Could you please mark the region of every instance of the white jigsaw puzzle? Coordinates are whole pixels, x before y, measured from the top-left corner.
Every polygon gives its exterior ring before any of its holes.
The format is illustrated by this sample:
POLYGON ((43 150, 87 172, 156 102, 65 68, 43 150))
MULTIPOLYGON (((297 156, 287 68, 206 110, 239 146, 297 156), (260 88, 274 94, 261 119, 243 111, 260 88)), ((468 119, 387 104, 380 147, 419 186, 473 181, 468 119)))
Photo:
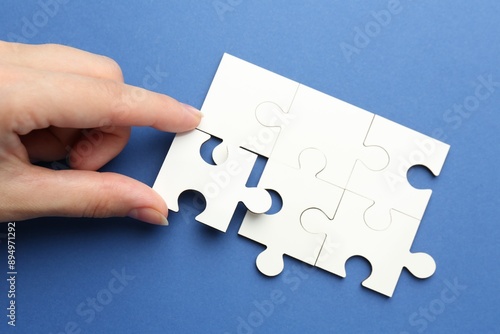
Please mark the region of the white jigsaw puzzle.
POLYGON ((266 250, 259 255, 256 262, 259 270, 267 276, 276 276, 283 270, 283 254, 288 255, 309 264, 314 265, 321 249, 325 236, 321 234, 312 234, 303 229, 300 220, 300 216, 304 210, 314 205, 333 215, 344 190, 315 177, 326 167, 327 161, 323 154, 315 149, 305 149, 298 158, 299 168, 291 167, 271 158, 268 162, 259 182, 259 187, 273 190, 280 194, 282 201, 282 207, 280 211, 274 214, 262 214, 247 213, 238 233, 243 236, 267 246, 266 250))
POLYGON ((189 132, 176 135, 153 187, 165 200, 172 211, 179 211, 178 198, 185 190, 195 190, 201 192, 205 198, 207 205, 206 209, 196 217, 198 221, 224 232, 226 231, 237 205, 240 200, 253 212, 262 213, 268 211, 272 204, 270 195, 266 190, 257 188, 246 188, 246 183, 257 158, 255 154, 234 146, 229 146, 226 161, 215 166, 207 163, 203 160, 200 151, 201 145, 210 139, 210 135, 195 129, 189 132))
POLYGON ((391 209, 392 223, 385 231, 376 231, 366 225, 364 219, 364 211, 374 203, 370 200, 362 197, 347 190, 333 219, 328 218, 320 209, 310 209, 304 212, 301 219, 302 225, 311 232, 327 234, 326 240, 316 264, 316 266, 342 277, 346 277, 345 264, 349 258, 358 255, 363 257, 370 262, 372 269, 371 274, 361 285, 390 297, 392 296, 403 267, 407 268, 413 275, 419 278, 427 278, 434 273, 436 266, 434 260, 427 253, 411 253, 410 249, 421 221, 391 209))
MULTIPOLYGON (((373 114, 335 98, 300 84, 286 119, 287 123, 280 123, 281 131, 272 152, 272 157, 288 165, 298 168, 298 161, 297 157, 305 148, 312 147, 318 149, 326 156, 328 163, 326 167, 318 176, 323 179, 345 189, 356 160, 360 160, 374 170, 382 169, 390 162, 387 154, 380 146, 365 146, 364 141, 374 117, 373 114)), ((269 116, 263 120, 263 111, 258 109, 257 117, 263 124, 271 126, 277 125, 267 123, 269 116)), ((280 114, 275 110, 271 115, 280 114)))
POLYGON ((358 161, 350 177, 347 189, 365 197, 369 198, 376 203, 365 212, 366 224, 375 230, 384 230, 390 226, 390 210, 394 209, 417 219, 421 220, 431 196, 432 190, 428 189, 417 189, 408 184, 407 173, 410 168, 417 165, 426 166, 435 176, 439 175, 449 150, 449 145, 443 143, 396 123, 376 115, 365 142, 365 145, 377 145, 383 147, 389 155, 389 162, 386 168, 378 171, 374 171, 365 166, 362 162, 358 161))
MULTIPOLYGON (((202 107, 204 117, 199 125, 198 129, 222 139, 224 144, 243 147, 262 156, 269 157, 278 135, 278 131, 264 127, 255 117, 256 106, 265 101, 271 101, 283 110, 288 111, 299 85, 300 84, 225 53, 202 107)), ((215 149, 214 158, 224 159, 224 150, 215 149)), ((281 117, 278 113, 276 116, 281 117)))
POLYGON ((392 296, 403 267, 407 268, 415 277, 428 278, 435 270, 435 261, 426 253, 411 253, 410 249, 431 195, 431 189, 417 189, 408 184, 407 173, 410 167, 420 165, 427 167, 435 176, 439 175, 449 150, 449 145, 274 73, 225 53, 222 59, 202 108, 204 117, 197 130, 176 136, 155 182, 154 187, 165 199, 172 211, 179 211, 178 198, 183 191, 191 189, 200 191, 208 205, 196 220, 225 232, 238 202, 243 202, 249 210, 238 233, 267 247, 255 261, 259 270, 270 277, 283 271, 283 256, 287 255, 345 278, 345 262, 352 256, 363 256, 372 264, 372 272, 362 285, 387 296, 392 296), (258 186, 253 188, 245 186, 258 155, 268 159, 258 186), (205 162, 200 155, 201 145, 213 135, 223 141, 211 152, 215 165, 205 162), (267 189, 277 191, 283 202, 280 212, 265 214, 273 203, 267 189))

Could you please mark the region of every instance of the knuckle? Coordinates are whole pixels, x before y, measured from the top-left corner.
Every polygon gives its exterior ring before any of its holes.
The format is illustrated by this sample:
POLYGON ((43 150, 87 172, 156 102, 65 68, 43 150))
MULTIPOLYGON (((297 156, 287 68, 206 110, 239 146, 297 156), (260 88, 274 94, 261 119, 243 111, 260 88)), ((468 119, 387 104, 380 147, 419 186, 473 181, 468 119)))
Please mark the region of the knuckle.
POLYGON ((121 68, 117 62, 113 59, 106 56, 101 56, 102 58, 102 64, 103 70, 102 70, 105 77, 114 80, 121 82, 125 81, 124 80, 123 75, 121 68))
POLYGON ((111 194, 115 192, 115 188, 110 182, 102 181, 96 187, 96 193, 101 195, 92 197, 87 204, 84 210, 83 215, 85 217, 98 218, 102 218, 109 217, 114 215, 113 204, 110 196, 105 196, 105 194, 111 194))
MULTIPOLYGON (((122 104, 124 96, 123 88, 121 84, 115 81, 109 80, 100 80, 100 86, 99 88, 104 95, 105 98, 110 101, 112 107, 122 104)), ((111 108, 114 109, 116 108, 111 108)))
POLYGON ((104 97, 108 102, 108 112, 109 120, 113 123, 128 118, 130 114, 137 106, 136 102, 131 94, 130 90, 120 82, 109 80, 102 80, 102 85, 101 90, 103 91, 104 97))

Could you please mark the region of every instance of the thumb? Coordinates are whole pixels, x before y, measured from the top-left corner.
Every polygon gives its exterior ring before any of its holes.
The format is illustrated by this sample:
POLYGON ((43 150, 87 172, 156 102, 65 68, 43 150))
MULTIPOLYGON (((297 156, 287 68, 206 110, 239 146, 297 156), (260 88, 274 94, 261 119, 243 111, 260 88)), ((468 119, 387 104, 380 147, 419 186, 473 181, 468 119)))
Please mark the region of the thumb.
POLYGON ((163 198, 145 184, 125 176, 114 173, 102 173, 91 171, 63 170, 56 171, 36 166, 25 166, 12 181, 7 197, 7 201, 2 201, 8 208, 3 208, 0 212, 7 213, 8 220, 22 220, 42 216, 92 217, 101 218, 117 216, 122 217, 127 216, 153 224, 168 225, 167 217, 168 211, 163 198))

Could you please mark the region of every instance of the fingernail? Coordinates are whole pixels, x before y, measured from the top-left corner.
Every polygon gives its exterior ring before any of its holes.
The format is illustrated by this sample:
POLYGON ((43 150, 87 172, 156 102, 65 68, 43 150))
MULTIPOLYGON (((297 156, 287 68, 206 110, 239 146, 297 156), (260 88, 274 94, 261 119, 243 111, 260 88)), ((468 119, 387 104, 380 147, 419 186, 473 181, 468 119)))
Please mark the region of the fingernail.
POLYGON ((164 215, 157 211, 153 209, 147 208, 137 208, 139 209, 134 209, 129 212, 127 216, 134 219, 142 221, 148 223, 158 225, 162 225, 166 226, 170 225, 167 219, 164 215))
POLYGON ((183 103, 181 103, 185 110, 190 113, 194 115, 199 118, 202 118, 204 116, 202 112, 199 110, 187 104, 183 103))

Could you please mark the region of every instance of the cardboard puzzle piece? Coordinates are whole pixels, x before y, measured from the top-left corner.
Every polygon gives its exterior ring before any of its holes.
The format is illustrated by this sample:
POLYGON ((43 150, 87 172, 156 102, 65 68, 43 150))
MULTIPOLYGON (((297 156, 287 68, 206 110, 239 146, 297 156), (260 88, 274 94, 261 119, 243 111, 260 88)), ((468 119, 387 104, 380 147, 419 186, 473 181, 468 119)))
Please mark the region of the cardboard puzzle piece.
POLYGON ((317 176, 340 187, 345 188, 356 161, 360 160, 375 170, 382 169, 387 165, 389 160, 387 154, 382 148, 375 145, 369 147, 364 144, 365 139, 373 119, 374 114, 306 86, 300 84, 285 122, 275 122, 283 119, 276 116, 280 114, 277 104, 268 104, 264 110, 257 109, 256 116, 260 123, 272 127, 279 126, 281 130, 271 155, 275 159, 293 167, 298 168, 297 156, 306 148, 313 147, 324 153, 328 161, 328 166, 317 176))
POLYGON ((287 255, 345 278, 345 262, 352 256, 361 255, 371 263, 372 272, 362 285, 391 297, 404 266, 419 279, 429 277, 435 270, 435 261, 426 253, 411 253, 410 249, 431 194, 431 190, 413 188, 407 181, 407 170, 414 165, 422 165, 430 169, 434 175, 439 175, 449 149, 448 145, 364 110, 225 53, 202 107, 205 116, 196 130, 176 136, 153 187, 167 202, 171 210, 178 211, 178 196, 186 190, 197 190, 206 198, 207 208, 195 219, 221 231, 226 231, 238 202, 242 201, 249 208, 238 233, 267 247, 255 260, 259 270, 267 276, 277 276, 284 268, 283 256, 287 255), (268 157, 258 188, 245 187, 258 155, 268 157), (216 165, 207 164, 200 155, 201 146, 212 135, 223 140, 211 154, 216 165), (273 189, 284 200, 281 210, 274 214, 265 214, 273 203, 267 189, 273 189))
POLYGON ((391 223, 390 212, 393 209, 401 212, 419 220, 422 218, 432 193, 431 189, 418 189, 411 186, 407 179, 407 172, 412 166, 422 165, 428 168, 435 176, 439 175, 449 150, 448 145, 396 123, 379 116, 375 116, 365 141, 365 145, 375 145, 383 147, 389 155, 389 163, 386 168, 374 172, 358 160, 351 175, 347 189, 372 200, 376 203, 365 212, 365 220, 367 225, 376 230, 383 230, 388 228, 391 223))
POLYGON ((335 216, 332 220, 319 209, 309 209, 302 214, 301 222, 305 229, 315 233, 327 233, 326 239, 317 261, 316 266, 342 277, 346 277, 345 264, 348 259, 354 256, 362 256, 370 262, 372 269, 371 275, 362 283, 363 286, 390 297, 392 296, 404 266, 414 275, 419 278, 428 278, 434 273, 436 266, 432 257, 425 253, 411 253, 410 249, 420 223, 417 219, 393 210, 391 212, 393 222, 386 230, 382 231, 373 230, 366 225, 363 217, 366 209, 372 205, 373 201, 346 190, 335 216))
POLYGON ((343 190, 315 177, 319 172, 326 167, 326 159, 322 153, 314 149, 306 149, 300 154, 299 161, 300 169, 293 168, 271 158, 268 162, 259 183, 259 187, 276 191, 282 197, 282 207, 280 211, 274 214, 261 214, 247 213, 239 230, 239 234, 268 247, 257 257, 256 263, 259 270, 267 276, 274 276, 280 274, 284 267, 283 256, 285 254, 312 265, 315 263, 325 238, 324 234, 312 234, 303 229, 300 220, 300 216, 304 210, 314 205, 332 214, 335 210, 341 198, 343 190))
MULTIPOLYGON (((220 64, 203 105, 202 109, 204 116, 198 129, 222 139, 225 146, 233 146, 242 147, 265 157, 269 157, 279 132, 279 128, 268 128, 259 123, 255 116, 255 111, 258 105, 266 101, 271 101, 287 112, 291 105, 299 84, 296 82, 225 53, 220 64)), ((222 146, 214 151, 214 157, 223 160, 225 152, 222 146)))
POLYGON ((206 198, 206 209, 195 218, 199 221, 225 233, 239 201, 243 202, 249 210, 258 213, 266 212, 270 209, 272 202, 270 195, 266 190, 257 188, 247 188, 246 183, 258 156, 238 147, 228 146, 227 160, 217 165, 211 165, 205 162, 201 156, 200 151, 202 144, 210 139, 210 135, 195 129, 189 132, 177 134, 173 141, 153 187, 168 203, 170 210, 179 212, 178 198, 185 190, 197 190, 206 198))

